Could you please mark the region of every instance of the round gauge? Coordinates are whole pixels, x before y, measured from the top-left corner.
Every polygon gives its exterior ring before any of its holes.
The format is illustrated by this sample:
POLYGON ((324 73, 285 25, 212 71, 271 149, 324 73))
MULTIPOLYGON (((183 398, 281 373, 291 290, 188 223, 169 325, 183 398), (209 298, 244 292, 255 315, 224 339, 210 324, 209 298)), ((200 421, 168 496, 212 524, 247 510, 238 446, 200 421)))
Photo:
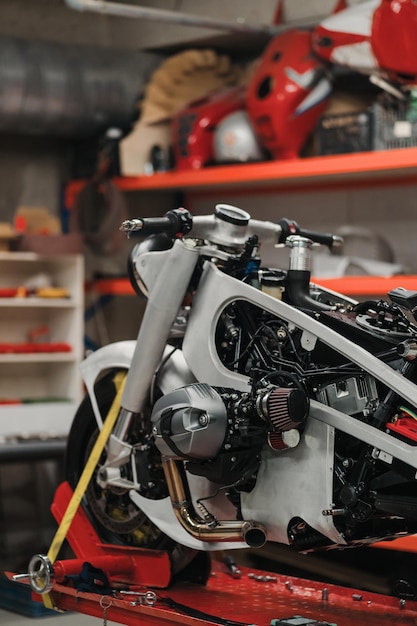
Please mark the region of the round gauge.
POLYGON ((223 221, 239 226, 247 226, 250 219, 250 214, 237 207, 231 205, 225 204, 217 204, 215 208, 215 216, 223 221))

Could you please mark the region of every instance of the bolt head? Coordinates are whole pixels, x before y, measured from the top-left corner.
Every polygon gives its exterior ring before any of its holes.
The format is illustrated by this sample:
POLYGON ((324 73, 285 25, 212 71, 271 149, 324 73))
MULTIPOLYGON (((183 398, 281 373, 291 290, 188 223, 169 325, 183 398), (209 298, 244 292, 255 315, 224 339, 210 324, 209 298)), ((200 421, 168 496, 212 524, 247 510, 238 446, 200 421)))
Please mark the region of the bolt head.
POLYGON ((209 420, 207 414, 203 413, 199 416, 198 420, 200 425, 201 426, 205 426, 208 424, 209 420))

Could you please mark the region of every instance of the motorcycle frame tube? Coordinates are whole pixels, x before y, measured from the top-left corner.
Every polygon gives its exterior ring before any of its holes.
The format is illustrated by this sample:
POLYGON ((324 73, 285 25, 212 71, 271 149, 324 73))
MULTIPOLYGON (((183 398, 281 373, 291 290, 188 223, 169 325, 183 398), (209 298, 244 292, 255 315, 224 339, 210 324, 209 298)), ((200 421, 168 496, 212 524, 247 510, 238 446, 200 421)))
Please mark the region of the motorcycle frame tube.
POLYGON ((169 251, 155 283, 151 288, 149 298, 137 338, 136 345, 121 402, 121 407, 133 413, 140 413, 144 406, 155 371, 160 363, 165 346, 173 323, 182 303, 199 257, 199 250, 192 241, 182 240, 176 240, 173 247, 169 251))
MULTIPOLYGON (((365 442, 374 447, 375 458, 385 459, 383 453, 388 456, 387 463, 391 463, 389 457, 393 457, 401 461, 417 470, 417 460, 416 447, 398 439, 388 434, 360 421, 333 408, 313 400, 311 400, 310 409, 310 415, 317 420, 325 423, 360 440, 365 442)), ((417 479, 417 471, 414 479, 417 479)))
POLYGON ((218 357, 214 339, 216 326, 222 312, 228 305, 237 300, 247 301, 293 324, 328 345, 379 380, 414 406, 417 406, 417 386, 411 382, 366 350, 320 322, 290 305, 221 272, 211 264, 206 264, 200 287, 194 300, 184 344, 185 358, 196 375, 196 364, 198 371, 205 370, 204 364, 208 362, 207 373, 218 371, 214 383, 205 379, 205 371, 196 378, 213 385, 224 384, 220 382, 226 376, 231 383, 246 380, 246 376, 235 374, 226 369, 218 357), (192 346, 196 339, 197 329, 198 335, 199 352, 193 356, 192 346), (201 341, 201 337, 206 337, 207 341, 201 341))

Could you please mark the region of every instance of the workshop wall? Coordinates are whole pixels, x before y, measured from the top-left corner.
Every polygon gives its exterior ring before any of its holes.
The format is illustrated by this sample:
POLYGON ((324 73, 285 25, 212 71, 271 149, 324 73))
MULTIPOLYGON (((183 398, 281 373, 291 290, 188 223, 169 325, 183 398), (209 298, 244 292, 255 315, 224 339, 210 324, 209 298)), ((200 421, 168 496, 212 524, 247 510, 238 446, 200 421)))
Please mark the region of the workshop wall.
MULTIPOLYGON (((28 42, 34 40, 47 46, 66 46, 77 51, 77 65, 84 65, 92 50, 107 60, 125 55, 124 72, 137 87, 138 100, 142 94, 146 80, 141 80, 142 64, 146 58, 146 76, 167 57, 185 48, 210 47, 230 55, 237 62, 258 56, 268 40, 267 36, 229 34, 225 32, 138 19, 129 19, 70 9, 63 0, 39 0, 35 3, 24 0, 3 0, 0 4, 0 52, 2 38, 16 37, 28 42)), ((285 215, 297 219, 306 226, 332 230, 345 223, 372 227, 380 236, 389 237, 396 254, 396 261, 414 272, 417 267, 408 233, 415 229, 414 207, 415 189, 410 187, 403 190, 380 188, 307 194, 303 192, 259 197, 252 195, 218 197, 199 202, 190 209, 199 212, 210 210, 216 201, 234 202, 259 217, 277 218, 285 215), (397 220, 393 230, 391 219, 395 213, 397 220)), ((69 138, 52 133, 45 135, 36 128, 5 132, 0 119, 0 221, 11 221, 18 206, 40 206, 59 216, 62 208, 62 183, 73 176, 73 150, 69 138)), ((221 19, 232 22, 238 19, 249 24, 267 25, 271 23, 278 4, 277 0, 237 0, 202 2, 191 0, 131 0, 132 4, 221 19)), ((284 19, 290 26, 300 21, 310 23, 330 14, 337 0, 284 0, 284 19)), ((133 215, 163 212, 172 201, 167 195, 160 197, 153 193, 142 203, 143 194, 129 194, 128 206, 133 215)), ((113 309, 117 320, 119 313, 115 302, 106 308, 107 332, 111 340, 125 337, 113 336, 113 309)), ((6 54, 0 55, 0 70, 6 71, 8 59, 6 54)), ((2 89, 0 80, 0 116, 6 95, 2 89)), ((137 331, 124 325, 123 332, 130 336, 137 331)), ((125 267, 124 257, 115 269, 123 271, 125 267)), ((131 300, 121 303, 124 310, 132 306, 131 300)), ((137 319, 133 311, 128 319, 137 319)), ((93 336, 98 329, 90 328, 93 336)), ((349 4, 356 4, 359 0, 351 0, 349 4)))
MULTIPOLYGON (((247 35, 237 40, 224 33, 210 31, 205 29, 115 17, 73 10, 67 7, 64 0, 38 0, 32 3, 25 0, 3 0, 0 4, 0 37, 7 36, 78 46, 93 46, 98 49, 130 51, 179 48, 194 45, 210 45, 215 42, 226 50, 231 40, 235 48, 235 54, 240 57, 251 47, 247 35)), ((0 203, 0 221, 9 221, 13 216, 17 206, 28 203, 46 207, 55 214, 59 214, 61 201, 60 188, 62 181, 70 176, 70 163, 67 139, 34 136, 30 134, 3 134, 0 144, 0 187, 2 191, 0 203)), ((209 3, 190 0, 147 0, 136 4, 156 8, 160 8, 232 21, 238 18, 252 24, 270 24, 277 5, 277 0, 259 0, 255 3, 250 0, 213 0, 209 3)), ((312 0, 307 3, 302 0, 288 0, 285 4, 285 19, 290 23, 295 20, 309 20, 327 15, 333 8, 336 0, 312 0)), ((263 43, 254 36, 253 40, 258 47, 263 43)), ((0 86, 0 105, 5 95, 0 86)), ((3 57, 0 62, 7 65, 8 57, 3 57)))

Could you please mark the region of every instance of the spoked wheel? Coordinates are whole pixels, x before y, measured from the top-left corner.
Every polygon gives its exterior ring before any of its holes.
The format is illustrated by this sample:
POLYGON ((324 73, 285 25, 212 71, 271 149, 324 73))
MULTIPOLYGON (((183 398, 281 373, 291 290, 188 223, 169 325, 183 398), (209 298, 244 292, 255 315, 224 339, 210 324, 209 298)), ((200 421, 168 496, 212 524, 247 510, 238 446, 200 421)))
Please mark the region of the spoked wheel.
MULTIPOLYGON (((85 492, 82 505, 89 516, 90 520, 103 542, 141 548, 164 550, 170 554, 173 575, 180 572, 200 553, 173 541, 158 529, 144 513, 132 501, 126 488, 100 485, 100 468, 107 458, 104 450, 85 492)), ((66 478, 73 489, 75 489, 98 435, 98 429, 89 397, 86 396, 78 409, 72 425, 68 440, 66 458, 66 478)), ((139 482, 144 485, 140 494, 153 499, 163 498, 168 494, 158 453, 152 446, 142 445, 145 451, 138 453, 136 467, 139 482)), ((115 372, 111 372, 97 382, 96 395, 103 420, 109 411, 117 391, 114 382, 115 372)), ((144 433, 140 431, 140 424, 132 428, 130 443, 139 444, 144 437, 144 433)), ((129 480, 133 477, 130 463, 122 468, 122 476, 129 480)))

